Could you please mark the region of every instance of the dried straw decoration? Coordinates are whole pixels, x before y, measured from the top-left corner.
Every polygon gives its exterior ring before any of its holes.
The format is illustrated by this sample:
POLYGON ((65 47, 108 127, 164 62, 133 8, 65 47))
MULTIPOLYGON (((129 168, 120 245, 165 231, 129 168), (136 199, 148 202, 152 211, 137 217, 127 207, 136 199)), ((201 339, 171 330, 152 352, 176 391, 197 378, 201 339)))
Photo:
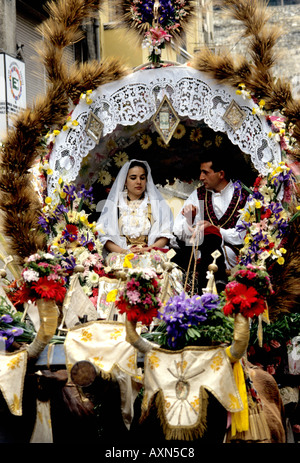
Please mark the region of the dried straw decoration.
POLYGON ((80 28, 82 21, 98 14, 103 0, 59 0, 47 3, 49 16, 39 28, 44 38, 43 43, 37 43, 36 48, 45 66, 48 77, 48 87, 45 95, 38 98, 32 107, 20 112, 16 118, 13 126, 8 132, 5 142, 1 148, 0 159, 0 195, 1 231, 6 239, 7 253, 13 256, 15 263, 22 265, 24 258, 40 249, 44 249, 46 245, 45 237, 41 232, 37 222, 41 212, 42 204, 38 194, 33 187, 31 170, 40 157, 43 151, 42 140, 50 127, 62 125, 68 116, 70 99, 74 101, 85 90, 94 89, 98 86, 122 77, 128 73, 127 69, 115 59, 109 59, 99 63, 95 61, 87 63, 74 65, 69 73, 63 58, 64 48, 82 38, 82 33, 80 28))
POLYGON ((290 83, 280 79, 275 79, 272 73, 272 68, 277 60, 277 56, 274 47, 282 33, 278 27, 268 25, 269 15, 267 8, 267 2, 263 0, 220 0, 216 2, 234 19, 239 21, 243 24, 244 30, 241 37, 248 38, 250 60, 245 57, 234 57, 229 53, 217 55, 212 52, 206 47, 193 58, 191 62, 192 67, 208 74, 213 78, 221 83, 235 87, 242 83, 259 98, 265 100, 265 109, 272 111, 280 110, 287 117, 287 126, 290 122, 294 127, 294 136, 298 144, 292 154, 296 159, 300 159, 300 102, 293 99, 290 83))

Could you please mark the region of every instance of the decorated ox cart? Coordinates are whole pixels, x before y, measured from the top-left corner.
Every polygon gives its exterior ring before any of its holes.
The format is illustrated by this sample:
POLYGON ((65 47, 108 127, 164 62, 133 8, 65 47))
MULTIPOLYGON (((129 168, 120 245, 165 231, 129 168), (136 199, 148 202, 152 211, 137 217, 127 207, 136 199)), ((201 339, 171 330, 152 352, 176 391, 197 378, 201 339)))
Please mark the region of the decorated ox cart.
POLYGON ((149 435, 144 429, 151 429, 151 439, 221 442, 286 442, 282 395, 275 380, 280 379, 283 394, 297 390, 299 323, 298 165, 300 132, 299 102, 294 100, 289 85, 272 77, 273 49, 276 33, 265 27, 266 11, 258 1, 222 2, 233 16, 244 23, 245 33, 252 38, 252 64, 244 58, 237 63, 229 56, 217 56, 205 49, 185 65, 161 62, 160 54, 170 37, 177 38, 193 11, 192 2, 119 2, 127 23, 135 28, 149 47, 149 64, 134 71, 127 70, 115 59, 77 65, 69 71, 62 62, 62 49, 76 38, 81 21, 98 11, 102 2, 69 0, 49 3, 50 18, 40 27, 45 39, 40 53, 48 72, 49 86, 45 96, 19 115, 2 148, 0 180, 2 270, 0 380, 3 420, 2 441, 56 442, 65 439, 67 427, 71 436, 102 443, 120 427, 125 438, 149 435), (176 217, 189 193, 199 184, 198 174, 201 155, 210 150, 225 154, 241 187, 249 193, 248 206, 240 212, 245 239, 237 264, 229 273, 229 283, 220 295, 214 282, 215 254, 208 270, 207 288, 198 296, 193 267, 194 244, 186 249, 191 264, 184 269, 176 263, 176 247, 166 252, 157 249, 138 257, 130 253, 105 256, 100 240, 101 224, 96 224, 118 169, 128 160, 138 158, 149 162, 159 190, 176 217), (268 346, 291 345, 286 367, 278 360, 274 378, 268 372, 261 355, 268 341, 268 346), (139 27, 143 3, 151 4, 150 24, 139 27), (128 295, 139 287, 139 303, 133 303, 128 295), (19 427, 30 423, 20 438, 19 427), (259 368, 250 363, 251 359, 261 364, 259 368))

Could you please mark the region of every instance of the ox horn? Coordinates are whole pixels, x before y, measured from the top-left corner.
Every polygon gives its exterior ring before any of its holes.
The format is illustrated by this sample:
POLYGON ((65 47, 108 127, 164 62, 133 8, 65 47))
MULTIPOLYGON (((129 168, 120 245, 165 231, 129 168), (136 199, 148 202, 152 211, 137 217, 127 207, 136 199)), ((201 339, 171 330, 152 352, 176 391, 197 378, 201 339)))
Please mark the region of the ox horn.
POLYGON ((226 351, 232 363, 236 362, 242 358, 245 353, 248 346, 250 335, 249 323, 249 319, 244 317, 241 313, 235 315, 233 341, 232 345, 227 348, 226 351))
MULTIPOLYGON (((236 362, 242 358, 245 353, 248 346, 250 335, 249 324, 249 320, 242 315, 238 313, 235 317, 233 339, 233 344, 226 349, 227 354, 232 362, 236 362)), ((132 345, 138 350, 143 353, 147 353, 154 347, 159 347, 159 346, 150 342, 143 338, 137 333, 136 328, 136 323, 130 321, 126 318, 125 322, 126 332, 126 341, 132 345)))
POLYGON ((55 334, 58 324, 58 319, 59 311, 55 301, 53 300, 39 299, 36 303, 38 310, 41 322, 40 327, 36 336, 32 343, 27 347, 28 357, 31 358, 37 358, 44 349, 55 334))
POLYGON ((142 353, 146 353, 150 351, 153 347, 159 347, 158 345, 154 344, 143 338, 137 333, 136 328, 136 322, 129 321, 126 317, 125 323, 126 333, 126 341, 128 342, 134 347, 142 353))

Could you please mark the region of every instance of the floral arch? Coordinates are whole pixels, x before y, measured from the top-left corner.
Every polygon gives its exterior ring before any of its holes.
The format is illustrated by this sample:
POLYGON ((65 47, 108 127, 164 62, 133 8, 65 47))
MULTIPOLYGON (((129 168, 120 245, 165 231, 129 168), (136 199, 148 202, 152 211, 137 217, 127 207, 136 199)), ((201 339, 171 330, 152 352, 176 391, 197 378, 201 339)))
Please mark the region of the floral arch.
POLYGON ((189 126, 195 126, 200 123, 215 132, 223 133, 231 144, 235 146, 251 160, 252 165, 260 174, 265 175, 267 162, 279 163, 281 159, 281 147, 274 137, 270 137, 270 126, 266 118, 254 113, 258 105, 251 99, 242 94, 237 94, 235 90, 227 85, 223 85, 211 79, 205 74, 189 66, 183 65, 140 70, 132 73, 122 79, 99 87, 93 91, 82 94, 70 117, 70 123, 57 135, 52 135, 51 141, 55 140, 49 161, 53 174, 48 179, 48 195, 52 194, 60 177, 66 182, 85 181, 94 182, 100 169, 106 168, 110 154, 131 144, 144 130, 155 130, 151 121, 165 95, 166 95, 180 121, 189 121, 189 126), (98 143, 87 133, 86 128, 91 114, 95 115, 103 124, 101 137, 98 143), (233 101, 243 114, 240 126, 234 129, 228 123, 224 117, 233 101))

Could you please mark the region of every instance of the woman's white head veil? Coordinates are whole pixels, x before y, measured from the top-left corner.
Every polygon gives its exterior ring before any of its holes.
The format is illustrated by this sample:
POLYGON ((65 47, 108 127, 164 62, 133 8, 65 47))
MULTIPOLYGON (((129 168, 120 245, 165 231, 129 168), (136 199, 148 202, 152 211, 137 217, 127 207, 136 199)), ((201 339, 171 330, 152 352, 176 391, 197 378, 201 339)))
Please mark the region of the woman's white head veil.
POLYGON ((148 245, 153 244, 159 237, 165 237, 169 239, 172 246, 176 246, 176 239, 172 233, 173 227, 173 214, 163 197, 154 184, 149 164, 145 161, 139 161, 134 159, 124 164, 117 176, 108 196, 97 224, 97 228, 100 236, 100 240, 103 245, 109 240, 125 249, 127 249, 126 238, 120 235, 118 221, 118 206, 120 194, 123 192, 128 171, 132 163, 136 161, 144 164, 147 172, 147 179, 146 190, 148 194, 151 205, 151 210, 153 221, 148 237, 148 245))

